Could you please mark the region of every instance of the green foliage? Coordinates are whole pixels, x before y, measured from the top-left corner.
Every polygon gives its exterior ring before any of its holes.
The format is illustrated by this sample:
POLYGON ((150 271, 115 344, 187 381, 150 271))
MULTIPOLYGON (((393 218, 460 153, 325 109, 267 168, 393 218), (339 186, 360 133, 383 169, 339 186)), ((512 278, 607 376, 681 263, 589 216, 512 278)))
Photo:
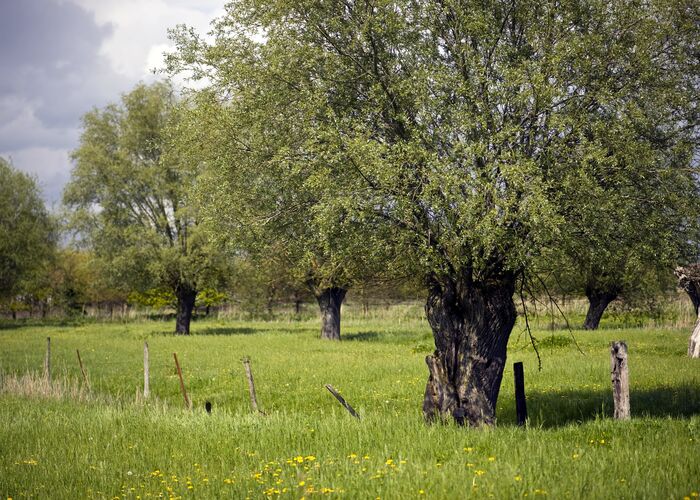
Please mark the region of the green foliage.
POLYGON ((53 254, 57 238, 55 221, 48 214, 35 181, 29 176, 14 169, 9 162, 0 157, 0 303, 9 300, 16 296, 30 291, 32 282, 40 278, 53 254))
POLYGON ((163 82, 148 86, 140 85, 123 96, 120 103, 91 111, 84 116, 80 146, 72 153, 75 164, 71 180, 64 193, 64 202, 73 209, 71 220, 72 226, 102 261, 102 270, 113 286, 128 290, 147 290, 155 287, 167 287, 173 291, 184 283, 197 290, 220 276, 223 263, 216 253, 207 248, 207 243, 198 227, 197 210, 190 197, 200 165, 186 155, 187 145, 180 135, 181 111, 171 87, 163 82))
POLYGON ((225 144, 233 152, 212 167, 227 180, 221 213, 239 221, 238 214, 225 209, 231 198, 242 202, 242 212, 269 193, 269 211, 280 217, 260 219, 257 228, 280 222, 275 234, 300 227, 287 219, 300 215, 307 225, 285 238, 332 249, 339 262, 389 245, 398 261, 424 273, 487 281, 495 276, 530 269, 543 248, 564 244, 593 250, 591 261, 604 260, 607 266, 620 266, 612 257, 627 245, 612 242, 619 233, 639 247, 629 266, 668 247, 670 257, 678 257, 676 231, 687 235, 691 221, 683 196, 696 191, 691 161, 697 125, 697 2, 660 0, 641 4, 598 2, 443 2, 383 1, 379 3, 239 0, 230 3, 225 15, 217 21, 211 46, 185 28, 173 35, 181 50, 169 59, 173 70, 184 68, 210 80, 209 99, 223 103, 220 137, 230 134, 225 144))
POLYGON ((143 306, 158 310, 161 310, 167 307, 174 307, 177 301, 176 297, 171 289, 163 288, 159 288, 155 289, 151 289, 141 292, 136 291, 129 294, 128 299, 129 303, 143 306))

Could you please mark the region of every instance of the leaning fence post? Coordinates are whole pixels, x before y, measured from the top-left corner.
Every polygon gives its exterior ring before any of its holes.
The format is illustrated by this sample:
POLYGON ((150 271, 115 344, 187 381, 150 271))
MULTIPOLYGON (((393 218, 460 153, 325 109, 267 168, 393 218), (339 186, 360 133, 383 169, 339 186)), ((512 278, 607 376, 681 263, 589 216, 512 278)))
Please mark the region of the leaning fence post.
POLYGON ((614 409, 614 418, 623 420, 630 418, 629 380, 628 373, 628 349, 625 341, 616 341, 611 344, 611 376, 613 389, 614 409))
POLYGON ((173 353, 174 358, 179 378, 180 382, 181 389, 187 410, 192 408, 191 400, 188 397, 183 378, 182 373, 177 357, 176 353, 173 353))
POLYGON ((90 385, 88 380, 80 354, 79 349, 76 349, 77 356, 79 363, 80 368, 85 385, 88 389, 89 390, 90 389, 90 385))
POLYGON ((148 399, 150 394, 150 378, 149 355, 149 350, 148 343, 144 341, 144 382, 143 395, 145 399, 148 399))
POLYGON ((341 404, 354 418, 360 419, 359 415, 350 404, 346 402, 344 398, 340 394, 340 393, 333 388, 330 384, 326 384, 325 386, 327 389, 341 404))
POLYGON ((522 362, 517 362, 513 364, 514 370, 515 394, 517 425, 520 426, 525 426, 527 419, 527 411, 524 384, 524 370, 522 362))
POLYGON ((250 360, 248 357, 244 357, 242 360, 245 370, 248 384, 251 403, 252 408, 254 412, 264 414, 263 412, 259 410, 254 383, 252 371, 250 364, 250 360))
POLYGON ((47 342, 46 353, 44 363, 44 374, 46 379, 49 384, 51 383, 51 341, 50 337, 47 337, 47 342))

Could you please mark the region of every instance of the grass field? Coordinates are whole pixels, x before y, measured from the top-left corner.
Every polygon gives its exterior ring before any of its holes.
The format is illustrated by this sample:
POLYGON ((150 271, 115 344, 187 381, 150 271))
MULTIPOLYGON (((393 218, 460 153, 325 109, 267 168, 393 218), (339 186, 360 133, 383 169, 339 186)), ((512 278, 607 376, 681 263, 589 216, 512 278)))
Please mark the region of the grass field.
POLYGON ((213 320, 195 322, 191 338, 171 336, 172 324, 158 321, 72 325, 4 324, 0 330, 0 496, 16 498, 156 498, 235 498, 339 496, 351 498, 500 498, 546 496, 553 498, 685 498, 700 493, 700 375, 698 361, 685 357, 689 326, 622 329, 606 328, 594 333, 573 332, 584 354, 575 347, 567 330, 536 330, 542 358, 542 370, 521 326, 516 326, 509 349, 509 361, 499 399, 497 427, 479 430, 424 424, 420 410, 427 372, 423 359, 433 346, 430 331, 415 309, 398 309, 369 318, 350 315, 344 320, 343 343, 319 341, 316 321, 249 322, 213 320), (609 342, 622 339, 629 343, 632 421, 613 422, 609 369, 609 342), (524 361, 530 422, 527 429, 516 428, 511 363, 516 361, 524 361), (260 406, 268 415, 252 415, 241 357, 251 356, 260 406), (141 397, 144 340, 150 344, 152 398, 145 403, 141 397), (52 338, 53 384, 49 390, 40 376, 47 335, 52 338), (177 352, 194 408, 185 411, 171 353, 177 352), (363 417, 354 420, 323 387, 327 382, 336 387, 363 417), (79 348, 90 378, 91 392, 82 383, 75 350, 79 348), (211 416, 202 409, 206 399, 214 404, 211 416))

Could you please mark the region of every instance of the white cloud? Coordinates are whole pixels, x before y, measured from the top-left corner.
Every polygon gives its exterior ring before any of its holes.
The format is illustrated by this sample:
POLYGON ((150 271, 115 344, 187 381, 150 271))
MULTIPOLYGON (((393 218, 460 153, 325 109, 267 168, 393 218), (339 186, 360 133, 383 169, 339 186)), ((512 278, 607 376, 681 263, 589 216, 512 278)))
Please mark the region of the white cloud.
POLYGON ((224 13, 223 0, 215 2, 144 0, 72 0, 93 14, 98 24, 111 26, 112 30, 111 35, 106 38, 101 48, 101 53, 109 60, 113 70, 133 80, 148 79, 154 67, 162 67, 162 52, 171 48, 168 43, 167 30, 179 24, 187 24, 201 33, 208 33, 211 20, 224 13))
MULTIPOLYGON (((70 177, 69 152, 79 146, 80 117, 90 109, 118 101, 121 94, 127 92, 139 81, 153 81, 152 69, 163 67, 163 52, 173 49, 167 37, 167 29, 185 23, 203 34, 208 33, 210 21, 224 13, 224 0, 24 0, 14 1, 0 0, 0 32, 5 43, 0 45, 0 129, 0 156, 11 157, 15 167, 36 176, 48 202, 53 205, 60 200, 63 187, 70 177)), ((183 78, 177 78, 176 83, 184 83, 183 78)))

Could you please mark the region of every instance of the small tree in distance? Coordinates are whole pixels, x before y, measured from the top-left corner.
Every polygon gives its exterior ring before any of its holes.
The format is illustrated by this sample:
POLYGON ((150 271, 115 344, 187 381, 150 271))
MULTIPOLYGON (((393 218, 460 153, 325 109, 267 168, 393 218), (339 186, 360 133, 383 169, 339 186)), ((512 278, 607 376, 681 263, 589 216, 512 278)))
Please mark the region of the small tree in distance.
POLYGON ((169 288, 177 299, 175 333, 188 334, 197 295, 207 281, 213 279, 223 264, 218 255, 208 249, 206 240, 198 229, 198 217, 191 195, 198 171, 198 164, 188 161, 186 144, 179 139, 179 112, 173 89, 167 83, 156 83, 149 86, 141 84, 123 96, 120 103, 91 111, 84 116, 80 146, 72 153, 75 164, 70 183, 65 188, 64 203, 72 208, 71 225, 104 263, 103 267, 113 283, 137 290, 145 290, 160 286, 169 288))
POLYGON ((37 281, 38 275, 46 272, 48 263, 55 253, 57 236, 56 224, 47 211, 35 181, 32 177, 15 169, 8 161, 0 156, 0 303, 7 303, 20 294, 30 293, 33 282, 37 281))

